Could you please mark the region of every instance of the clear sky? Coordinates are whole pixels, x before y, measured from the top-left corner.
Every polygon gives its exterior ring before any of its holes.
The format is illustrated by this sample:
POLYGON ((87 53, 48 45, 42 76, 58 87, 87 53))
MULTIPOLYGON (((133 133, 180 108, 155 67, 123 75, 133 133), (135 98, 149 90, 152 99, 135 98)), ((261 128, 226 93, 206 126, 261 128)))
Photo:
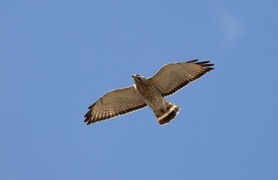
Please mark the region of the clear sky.
POLYGON ((147 1, 122 0, 116 1, 75 1, 57 0, 27 1, 12 0, 0 2, 0 180, 38 180, 113 179, 166 179, 213 180, 278 180, 278 105, 277 101, 278 83, 278 20, 277 1, 253 1, 249 0, 217 1, 176 0, 172 1, 153 0, 147 1), (104 122, 86 126, 83 117, 90 105, 110 90, 133 85, 132 74, 139 74, 150 77, 164 64, 197 59, 210 61, 216 65, 214 70, 167 99, 181 107, 181 111, 175 120, 168 125, 161 127, 157 122, 152 110, 148 108, 104 122))

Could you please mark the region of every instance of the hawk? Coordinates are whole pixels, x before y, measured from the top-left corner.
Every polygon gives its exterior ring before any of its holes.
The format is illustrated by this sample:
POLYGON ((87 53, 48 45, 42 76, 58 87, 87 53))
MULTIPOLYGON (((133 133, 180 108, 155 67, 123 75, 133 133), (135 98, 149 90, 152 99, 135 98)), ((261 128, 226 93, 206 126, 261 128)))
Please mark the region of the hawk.
POLYGON ((191 82, 197 79, 206 73, 214 69, 213 64, 209 64, 209 61, 199 62, 197 59, 186 62, 167 64, 162 67, 154 76, 147 78, 137 74, 132 75, 134 81, 134 85, 129 87, 110 91, 90 106, 88 112, 86 113, 84 122, 88 124, 99 122, 105 120, 121 115, 137 110, 146 106, 149 106, 153 111, 160 125, 165 125, 175 118, 179 111, 180 107, 166 100, 164 97, 174 93, 191 82))

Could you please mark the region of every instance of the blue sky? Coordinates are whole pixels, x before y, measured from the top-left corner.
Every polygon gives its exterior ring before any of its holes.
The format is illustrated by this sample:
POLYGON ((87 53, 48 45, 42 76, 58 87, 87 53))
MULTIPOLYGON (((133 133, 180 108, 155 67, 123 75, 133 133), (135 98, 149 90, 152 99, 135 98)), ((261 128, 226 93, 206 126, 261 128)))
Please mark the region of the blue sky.
POLYGON ((225 180, 267 179, 273 180, 278 178, 278 146, 277 139, 278 113, 277 109, 278 75, 278 45, 277 1, 253 1, 249 0, 221 1, 126 1, 31 1, 0 1, 0 146, 0 180, 58 179, 185 179, 198 180, 202 179, 225 180), (160 127, 150 107, 139 111, 107 121, 87 126, 82 122, 88 106, 110 90, 133 85, 131 75, 137 73, 148 77, 153 75, 162 65, 173 62, 186 61, 197 58, 215 63, 215 70, 207 74, 203 77, 167 99, 183 108, 176 119, 166 126, 160 127))

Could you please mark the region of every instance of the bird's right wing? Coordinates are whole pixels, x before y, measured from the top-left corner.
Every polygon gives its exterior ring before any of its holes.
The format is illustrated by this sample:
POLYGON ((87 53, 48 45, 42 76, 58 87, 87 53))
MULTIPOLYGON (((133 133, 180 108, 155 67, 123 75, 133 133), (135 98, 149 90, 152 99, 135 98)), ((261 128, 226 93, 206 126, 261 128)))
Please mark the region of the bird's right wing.
POLYGON ((145 107, 146 105, 145 103, 137 93, 134 87, 133 86, 125 88, 110 91, 101 98, 89 107, 89 110, 84 117, 87 118, 83 121, 88 123, 89 124, 94 123, 100 121, 111 118, 116 116, 125 114, 132 111, 145 107))
POLYGON ((156 85, 161 92, 163 96, 166 96, 172 94, 186 85, 191 82, 197 79, 206 73, 214 69, 212 66, 215 64, 209 64, 209 61, 199 62, 197 61, 199 60, 194 60, 190 61, 181 63, 174 63, 163 66, 153 77, 149 78, 150 81, 156 85))

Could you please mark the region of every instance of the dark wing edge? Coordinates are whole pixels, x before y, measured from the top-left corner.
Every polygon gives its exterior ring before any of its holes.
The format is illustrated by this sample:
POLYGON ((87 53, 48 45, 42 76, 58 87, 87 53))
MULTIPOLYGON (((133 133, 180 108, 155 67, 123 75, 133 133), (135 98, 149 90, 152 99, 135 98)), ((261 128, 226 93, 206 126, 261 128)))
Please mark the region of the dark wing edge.
MULTIPOLYGON (((187 80, 183 82, 176 87, 174 88, 170 91, 162 93, 163 96, 168 96, 176 92, 181 89, 188 84, 194 81, 202 76, 208 72, 215 69, 211 66, 214 66, 214 64, 210 64, 210 61, 199 61, 199 59, 193 59, 195 60, 191 60, 184 63, 186 63, 199 65, 202 69, 202 71, 198 71, 200 72, 193 74, 195 75, 191 77, 187 80)), ((163 68, 167 66, 168 65, 166 65, 162 67, 154 76, 149 79, 151 79, 160 73, 163 68)), ((177 64, 183 64, 181 63, 174 63, 177 64)), ((167 64, 170 65, 172 64, 167 64)))
POLYGON ((94 109, 94 108, 99 101, 102 100, 103 97, 114 91, 110 91, 97 101, 87 108, 90 110, 84 115, 85 119, 84 122, 88 124, 87 125, 94 123, 100 122, 106 120, 114 118, 118 116, 133 112, 134 111, 138 110, 145 107, 147 105, 144 103, 138 103, 138 106, 134 106, 126 109, 124 111, 120 111, 116 112, 113 114, 105 114, 105 116, 100 116, 93 113, 94 109))

